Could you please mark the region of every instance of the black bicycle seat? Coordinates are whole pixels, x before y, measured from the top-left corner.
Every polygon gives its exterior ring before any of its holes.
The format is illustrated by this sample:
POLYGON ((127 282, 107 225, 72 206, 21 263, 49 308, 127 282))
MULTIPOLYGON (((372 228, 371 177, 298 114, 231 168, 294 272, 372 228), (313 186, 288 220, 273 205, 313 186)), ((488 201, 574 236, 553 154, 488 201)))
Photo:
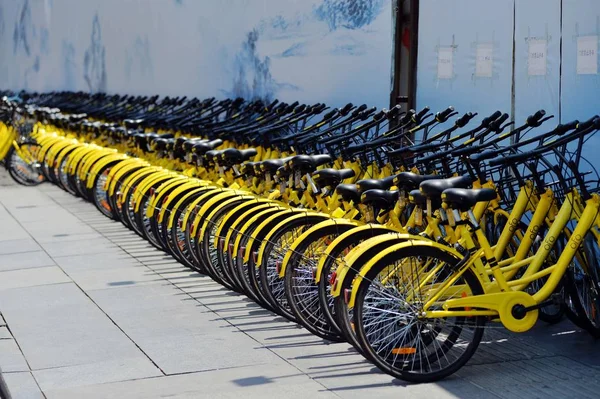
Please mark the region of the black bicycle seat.
POLYGON ((221 159, 223 159, 226 163, 233 164, 240 164, 247 160, 248 160, 255 156, 257 153, 256 149, 252 148, 241 150, 236 149, 232 148, 228 148, 223 151, 221 155, 221 159))
POLYGON ((288 158, 274 159, 270 159, 260 162, 260 167, 265 173, 268 172, 272 174, 275 174, 279 168, 281 168, 285 163, 291 159, 291 157, 286 157, 288 158))
POLYGON ((326 168, 319 170, 315 171, 312 175, 313 178, 318 185, 322 187, 334 187, 336 186, 346 179, 356 176, 353 169, 340 169, 326 168))
POLYGON ((403 188, 407 191, 411 191, 417 189, 422 182, 435 179, 439 179, 439 175, 420 175, 415 173, 409 172, 401 172, 400 174, 396 175, 393 184, 399 188, 403 188))
POLYGON ((399 192, 396 190, 392 191, 375 189, 371 189, 366 191, 361 194, 360 202, 365 205, 370 205, 377 209, 386 210, 393 208, 398 200, 399 196, 399 192))
POLYGON ((426 206, 427 197, 421 193, 419 189, 416 189, 409 192, 409 201, 413 204, 422 208, 425 208, 426 206))
POLYGON ((191 138, 193 139, 189 139, 182 144, 182 148, 186 151, 191 151, 194 145, 200 143, 207 142, 207 140, 205 139, 195 138, 191 138))
POLYGON ((356 204, 360 202, 360 194, 356 185, 354 184, 339 184, 336 188, 336 193, 344 200, 348 202, 352 202, 356 204))
POLYGON ((497 192, 493 189, 488 188, 480 189, 449 188, 451 189, 444 190, 442 194, 442 200, 451 206, 451 208, 463 211, 467 211, 480 202, 488 202, 497 198, 497 192))
POLYGON ((221 139, 218 139, 210 141, 205 141, 194 144, 192 148, 193 153, 200 154, 198 155, 206 154, 207 152, 212 150, 222 144, 222 140, 221 139))
POLYGON ((437 179, 429 180, 425 181, 420 184, 420 191, 427 197, 431 199, 440 198, 443 191, 452 188, 468 188, 473 183, 474 179, 468 175, 463 176, 455 177, 444 179, 437 179))
POLYGON ((206 159, 211 160, 215 160, 220 158, 222 153, 226 150, 211 150, 206 152, 205 153, 204 155, 206 159))
POLYGON ((256 171, 255 167, 259 166, 261 162, 247 162, 242 164, 240 169, 240 173, 247 176, 252 176, 256 175, 256 171))
POLYGON ((356 186, 357 185, 361 193, 370 190, 374 189, 385 190, 389 189, 393 184, 395 176, 390 176, 385 178, 379 179, 363 179, 356 182, 356 186))
POLYGON ((332 160, 331 156, 326 154, 320 154, 318 155, 297 155, 293 157, 290 161, 290 165, 291 169, 300 171, 304 173, 308 173, 314 171, 319 166, 329 162, 332 160))
POLYGON ((152 146, 154 150, 159 151, 163 151, 167 149, 173 144, 173 140, 172 139, 158 138, 153 140, 153 142, 152 146))

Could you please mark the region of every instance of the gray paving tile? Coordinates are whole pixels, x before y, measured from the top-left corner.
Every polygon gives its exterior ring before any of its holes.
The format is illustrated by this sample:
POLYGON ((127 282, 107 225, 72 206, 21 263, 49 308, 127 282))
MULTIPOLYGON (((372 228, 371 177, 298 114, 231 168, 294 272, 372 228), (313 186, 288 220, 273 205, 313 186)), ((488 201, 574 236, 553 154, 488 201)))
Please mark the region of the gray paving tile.
POLYGON ((120 251, 116 245, 103 238, 101 239, 97 239, 67 242, 51 242, 43 244, 43 246, 50 256, 61 256, 80 255, 84 254, 93 255, 105 253, 112 253, 120 251))
POLYGON ((114 253, 104 253, 100 255, 91 256, 87 254, 81 255, 73 255, 54 257, 55 262, 68 273, 79 271, 93 270, 97 269, 104 270, 114 268, 126 268, 139 266, 144 267, 141 263, 125 253, 119 252, 114 253))
POLYGON ((25 371, 29 372, 29 368, 25 359, 15 340, 13 339, 2 339, 0 342, 0 368, 3 373, 25 371))
POLYGON ((10 332, 6 326, 2 326, 1 328, 0 326, 0 339, 13 339, 13 338, 10 332))
POLYGON ((483 388, 491 391, 503 398, 526 397, 561 398, 567 397, 590 398, 597 398, 600 391, 600 370, 587 367, 565 357, 557 356, 552 357, 513 362, 467 366, 458 373, 464 378, 483 388))
POLYGON ((58 243, 78 241, 91 240, 99 240, 104 239, 102 235, 96 232, 76 233, 78 234, 68 233, 57 233, 53 230, 51 235, 36 237, 37 241, 41 244, 53 243, 57 242, 58 243))
POLYGON ((0 255, 21 253, 35 251, 40 251, 41 247, 31 238, 27 238, 25 239, 21 239, 0 241, 0 255))
POLYGON ((30 372, 16 372, 12 373, 4 373, 3 376, 12 397, 16 399, 43 399, 44 397, 30 372))
MULTIPOLYGON (((55 266, 46 266, 48 267, 29 268, 17 270, 4 271, 0 272, 0 291, 20 288, 52 284, 57 284, 71 282, 71 279, 59 268, 55 266)), ((4 310, 1 306, 0 309, 4 310)))
POLYGON ((145 284, 162 283, 164 280, 154 273, 143 267, 137 267, 133 265, 125 267, 103 269, 96 269, 80 271, 73 271, 69 272, 70 277, 84 290, 111 289, 126 286, 131 286, 145 284))
POLYGON ((99 384, 144 378, 163 376, 164 374, 150 362, 145 358, 136 357, 132 358, 123 358, 63 367, 57 367, 48 369, 32 371, 39 385, 44 392, 55 389, 99 384))
POLYGON ((172 287, 160 285, 147 285, 96 291, 90 291, 90 295, 99 306, 112 317, 127 334, 168 374, 206 370, 244 365, 273 363, 281 360, 270 352, 260 347, 256 342, 227 323, 216 319, 213 313, 207 312, 194 301, 186 301, 184 297, 175 295, 179 292, 172 287))
POLYGON ((85 397, 85 399, 115 397, 140 398, 175 397, 180 398, 276 398, 333 398, 337 396, 331 392, 327 392, 321 385, 289 366, 271 365, 267 365, 259 367, 242 367, 199 373, 122 382, 70 389, 61 389, 46 391, 47 398, 80 398, 85 397))
POLYGON ((32 252, 20 253, 0 254, 0 270, 8 270, 32 268, 36 268, 46 266, 51 266, 55 264, 53 260, 43 251, 30 251, 32 252))
POLYGON ((95 363, 111 360, 145 358, 138 348, 73 284, 57 284, 0 291, 0 308, 14 335, 17 339, 32 368, 36 370, 46 368, 79 365, 89 363, 95 363))

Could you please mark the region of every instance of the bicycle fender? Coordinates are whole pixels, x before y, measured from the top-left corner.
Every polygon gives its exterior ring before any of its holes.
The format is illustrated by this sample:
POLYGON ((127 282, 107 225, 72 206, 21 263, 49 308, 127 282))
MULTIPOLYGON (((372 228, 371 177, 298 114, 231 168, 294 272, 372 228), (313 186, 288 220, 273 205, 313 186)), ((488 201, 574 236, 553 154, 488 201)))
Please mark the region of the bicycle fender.
POLYGON ((272 237, 276 232, 287 224, 296 220, 307 219, 313 220, 318 223, 331 217, 329 215, 308 210, 302 210, 301 213, 292 216, 281 221, 270 230, 265 237, 261 243, 258 253, 257 261, 256 264, 258 268, 262 262, 263 254, 266 247, 272 237))
POLYGON ((452 256, 459 260, 464 258, 464 256, 454 249, 450 247, 440 244, 430 240, 421 239, 417 240, 410 240, 391 246, 378 254, 362 266, 352 285, 351 293, 348 304, 350 308, 354 307, 355 298, 360 284, 371 269, 373 267, 386 256, 404 249, 412 247, 430 248, 432 247, 448 253, 452 256))
POLYGON ((282 262, 279 274, 280 278, 284 278, 286 269, 292 256, 305 240, 309 240, 316 233, 322 230, 331 229, 337 227, 348 229, 358 225, 358 222, 345 219, 328 219, 330 220, 325 220, 311 227, 293 242, 292 245, 286 253, 282 262))
POLYGON ((369 224, 365 225, 359 226, 348 231, 335 238, 333 242, 327 247, 317 264, 317 269, 315 278, 317 283, 318 283, 327 259, 333 252, 337 252, 336 250, 339 245, 344 248, 357 239, 355 238, 369 233, 373 236, 383 234, 394 232, 394 231, 384 226, 375 224, 369 224))

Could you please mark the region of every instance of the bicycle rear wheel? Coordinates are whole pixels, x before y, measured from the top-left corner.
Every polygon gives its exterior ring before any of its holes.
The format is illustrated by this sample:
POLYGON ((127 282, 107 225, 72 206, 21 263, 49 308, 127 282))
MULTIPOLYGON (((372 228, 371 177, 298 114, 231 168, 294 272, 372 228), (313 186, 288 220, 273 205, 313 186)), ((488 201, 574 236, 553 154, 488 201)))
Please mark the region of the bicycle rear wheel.
MULTIPOLYGON (((428 291, 455 277, 454 271, 459 259, 437 248, 422 248, 406 247, 381 258, 364 276, 357 290, 354 316, 358 340, 368 357, 383 371, 395 377, 412 382, 432 382, 448 376, 460 369, 471 357, 477 348, 483 335, 486 318, 481 316, 463 317, 451 317, 427 319, 420 316, 428 291)), ((443 299, 483 294, 483 288, 473 272, 468 268, 449 288, 443 299)), ((441 309, 445 300, 441 300, 429 310, 441 309)))

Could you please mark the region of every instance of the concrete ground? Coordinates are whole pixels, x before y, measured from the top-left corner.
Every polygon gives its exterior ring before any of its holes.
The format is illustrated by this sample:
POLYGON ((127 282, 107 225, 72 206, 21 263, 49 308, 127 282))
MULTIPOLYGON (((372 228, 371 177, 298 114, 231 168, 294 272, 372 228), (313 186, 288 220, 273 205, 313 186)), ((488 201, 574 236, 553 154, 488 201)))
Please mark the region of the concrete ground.
POLYGON ((280 397, 409 398, 527 398, 600 397, 600 344, 566 321, 554 326, 540 324, 531 332, 517 336, 500 329, 489 330, 475 357, 455 376, 434 384, 410 385, 379 372, 346 344, 330 344, 311 335, 307 331, 264 310, 244 297, 226 290, 208 278, 185 268, 151 246, 121 225, 102 216, 93 206, 48 184, 33 188, 17 187, 2 169, 0 177, 0 369, 14 398, 148 398, 161 397, 194 398, 280 397))

